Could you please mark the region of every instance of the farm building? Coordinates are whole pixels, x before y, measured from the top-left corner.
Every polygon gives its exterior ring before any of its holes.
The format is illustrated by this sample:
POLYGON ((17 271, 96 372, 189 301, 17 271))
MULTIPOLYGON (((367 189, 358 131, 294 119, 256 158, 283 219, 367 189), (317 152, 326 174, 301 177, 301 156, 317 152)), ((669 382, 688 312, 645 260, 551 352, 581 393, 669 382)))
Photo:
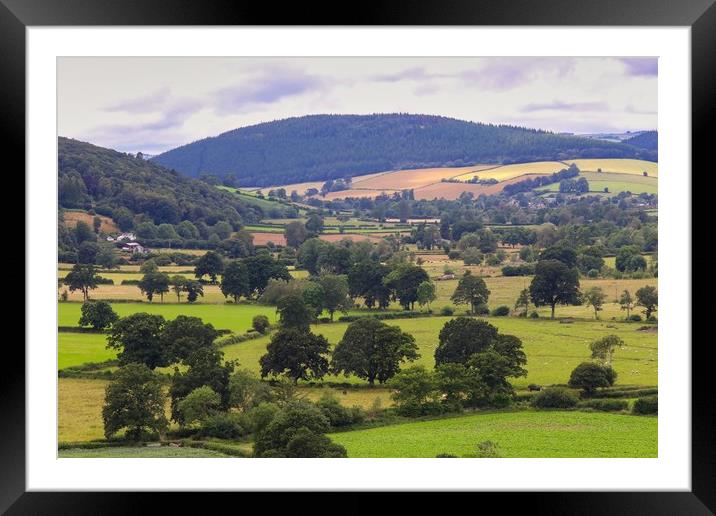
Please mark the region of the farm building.
POLYGON ((139 253, 143 253, 147 251, 146 250, 141 244, 134 242, 129 242, 122 247, 121 250, 125 252, 139 253))

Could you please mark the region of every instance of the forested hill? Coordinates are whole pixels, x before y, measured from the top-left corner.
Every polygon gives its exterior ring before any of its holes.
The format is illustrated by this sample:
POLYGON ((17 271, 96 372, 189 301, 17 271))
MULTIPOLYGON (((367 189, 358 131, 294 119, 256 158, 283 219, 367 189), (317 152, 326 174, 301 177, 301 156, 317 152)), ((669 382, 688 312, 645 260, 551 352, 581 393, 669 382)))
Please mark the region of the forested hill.
POLYGON ((242 186, 262 186, 345 177, 388 170, 442 166, 464 166, 479 163, 506 163, 577 158, 628 158, 653 159, 656 153, 627 145, 516 127, 488 125, 435 116, 398 114, 372 115, 314 115, 269 122, 230 131, 217 136, 197 141, 156 156, 153 161, 193 177, 206 173, 222 176, 234 173, 242 186))
POLYGON ((652 151, 658 151, 658 135, 657 131, 646 131, 624 141, 624 143, 640 148, 646 149, 652 151))
POLYGON ((239 201, 237 197, 200 181, 185 177, 177 172, 137 157, 64 137, 58 137, 58 186, 59 204, 61 208, 94 209, 97 213, 111 217, 122 226, 131 228, 134 222, 149 220, 157 224, 165 223, 176 224, 184 220, 212 225, 219 221, 226 221, 236 225, 242 221, 251 222, 261 217, 253 208, 239 201))

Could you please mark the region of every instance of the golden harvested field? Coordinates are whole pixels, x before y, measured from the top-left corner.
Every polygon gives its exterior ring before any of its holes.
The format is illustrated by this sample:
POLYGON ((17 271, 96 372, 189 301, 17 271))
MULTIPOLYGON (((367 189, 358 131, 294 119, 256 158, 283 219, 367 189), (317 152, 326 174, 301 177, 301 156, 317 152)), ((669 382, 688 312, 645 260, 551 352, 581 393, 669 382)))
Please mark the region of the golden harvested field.
POLYGON ((322 199, 327 200, 332 200, 348 198, 366 198, 364 197, 374 198, 384 194, 389 196, 396 192, 401 191, 397 189, 350 189, 341 191, 327 193, 322 199))
MULTIPOLYGON (((63 215, 64 217, 64 225, 69 228, 74 228, 80 220, 89 225, 90 228, 93 228, 93 222, 94 216, 86 212, 70 211, 65 211, 63 215)), ((98 215, 102 221, 100 228, 100 232, 107 233, 115 233, 120 231, 119 229, 112 219, 106 216, 98 215)))
POLYGON ((363 176, 353 179, 353 189, 412 189, 417 188, 441 181, 441 179, 454 177, 463 174, 470 174, 470 177, 481 170, 488 168, 494 167, 494 165, 476 165, 467 167, 409 169, 394 171, 381 174, 371 178, 367 178, 363 176))
MULTIPOLYGON (((103 438, 103 424, 101 415, 107 381, 98 379, 58 378, 58 442, 65 442, 84 441, 103 438)), ((383 409, 392 405, 389 389, 383 388, 350 388, 346 390, 329 388, 300 387, 300 394, 311 400, 318 400, 325 394, 330 393, 340 400, 343 405, 348 407, 357 405, 369 410, 377 398, 380 399, 380 404, 383 409)), ((169 398, 166 407, 166 416, 170 417, 169 398)), ((176 428, 176 424, 172 424, 172 428, 176 428)))
POLYGON ((581 171, 594 172, 600 169, 604 172, 609 172, 625 174, 633 174, 642 175, 645 170, 649 176, 658 177, 658 164, 653 162, 633 159, 580 159, 576 160, 568 160, 567 163, 575 163, 581 171))
POLYGON ((542 162, 535 162, 507 165, 489 169, 477 174, 468 173, 454 177, 465 182, 476 175, 481 179, 495 179, 499 181, 504 181, 528 174, 551 174, 568 167, 563 162, 551 161, 544 161, 542 162))
POLYGON ((487 195, 493 195, 502 191, 506 185, 521 181, 529 177, 536 177, 543 174, 526 174, 520 176, 505 180, 493 185, 484 185, 465 183, 440 182, 429 186, 417 189, 414 192, 416 199, 422 199, 431 200, 437 198, 442 198, 448 200, 453 200, 458 199, 463 192, 471 192, 476 197, 482 194, 487 195))
MULTIPOLYGON (((131 300, 149 302, 136 285, 100 285, 95 289, 90 291, 89 295, 90 299, 121 300, 131 300)), ((225 302, 225 298, 221 292, 219 285, 204 285, 204 297, 199 297, 197 303, 221 303, 225 302)), ((67 290, 69 301, 81 302, 83 299, 82 293, 78 290, 70 293, 67 287, 63 286, 58 289, 58 298, 62 291, 67 290)), ((176 303, 177 299, 174 293, 171 291, 164 295, 164 303, 176 303)), ((160 298, 155 296, 153 304, 161 304, 160 298)), ((182 295, 182 302, 186 303, 186 295, 182 295)))
POLYGON ((281 233, 259 232, 251 232, 253 239, 253 245, 266 245, 269 241, 277 245, 286 246, 286 241, 285 236, 281 233))

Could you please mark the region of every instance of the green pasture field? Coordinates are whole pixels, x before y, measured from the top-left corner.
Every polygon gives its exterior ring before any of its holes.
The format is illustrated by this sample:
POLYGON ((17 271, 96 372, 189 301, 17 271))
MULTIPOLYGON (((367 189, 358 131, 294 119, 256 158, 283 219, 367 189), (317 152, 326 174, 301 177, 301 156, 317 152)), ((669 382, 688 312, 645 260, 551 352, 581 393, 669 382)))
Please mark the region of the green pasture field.
MULTIPOLYGON (((208 305, 181 303, 183 304, 169 303, 116 303, 112 304, 113 309, 122 317, 139 312, 144 312, 163 315, 166 319, 173 319, 179 315, 193 316, 202 318, 205 322, 213 324, 216 329, 228 329, 238 333, 243 333, 251 328, 252 320, 255 315, 266 315, 273 323, 276 319, 275 307, 253 304, 240 304, 208 305)), ((77 326, 81 313, 81 303, 58 303, 58 326, 77 326)))
POLYGON ((280 234, 284 234, 284 226, 264 225, 248 225, 241 228, 250 232, 273 233, 280 234))
POLYGON ((329 434, 332 440, 346 447, 350 458, 397 458, 420 457, 428 458, 445 453, 463 457, 475 457, 477 444, 488 440, 498 444, 501 457, 559 458, 598 457, 658 457, 657 417, 570 411, 521 411, 484 413, 430 421, 408 423, 370 429, 329 434))
POLYGON ((58 450, 58 458, 227 458, 231 456, 213 450, 185 447, 172 447, 168 446, 154 447, 111 447, 92 449, 74 448, 58 450))
MULTIPOLYGON (((616 334, 624 340, 626 347, 616 351, 613 366, 618 373, 617 384, 654 386, 658 385, 657 372, 657 333, 638 331, 639 323, 613 323, 602 321, 577 321, 567 324, 544 319, 533 320, 517 318, 487 318, 494 325, 503 333, 515 335, 522 340, 527 359, 527 377, 513 379, 512 383, 518 390, 532 383, 547 385, 566 383, 572 370, 581 362, 590 360, 589 343, 606 335, 616 334)), ((396 325, 416 339, 421 357, 415 362, 431 369, 434 365, 434 354, 440 330, 451 317, 431 317, 385 321, 391 325, 396 325)), ((264 353, 269 336, 221 348, 227 360, 238 360, 241 367, 259 372, 258 360, 264 353)), ((347 327, 347 323, 312 325, 312 331, 325 337, 333 346, 341 339, 347 327)), ((324 380, 360 384, 366 383, 354 377, 328 376, 324 380)))
POLYGON ((79 333, 58 333, 58 370, 89 363, 102 362, 116 358, 116 351, 106 349, 106 334, 79 333))
MULTIPOLYGON (((626 191, 636 194, 645 193, 658 194, 658 178, 651 176, 646 177, 641 175, 622 173, 612 173, 582 172, 579 176, 588 179, 590 192, 603 192, 604 188, 608 187, 609 193, 613 194, 626 191)), ((544 191, 559 191, 559 183, 553 183, 544 187, 539 187, 535 190, 544 191)))

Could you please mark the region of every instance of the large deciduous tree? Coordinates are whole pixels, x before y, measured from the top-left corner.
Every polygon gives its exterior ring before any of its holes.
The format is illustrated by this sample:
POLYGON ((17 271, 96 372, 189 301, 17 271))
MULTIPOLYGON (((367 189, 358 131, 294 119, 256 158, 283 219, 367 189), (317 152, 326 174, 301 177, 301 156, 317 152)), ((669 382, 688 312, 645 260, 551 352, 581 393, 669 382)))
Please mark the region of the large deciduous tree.
POLYGON ((224 268, 224 264, 221 255, 213 251, 208 251, 197 260, 195 268, 195 275, 197 279, 201 279, 204 275, 208 275, 210 278, 212 283, 215 283, 217 276, 221 275, 224 268))
POLYGON ((353 374, 368 381, 372 386, 376 380, 382 384, 399 372, 401 363, 419 358, 418 348, 413 337, 409 334, 404 332, 397 326, 390 326, 372 317, 366 317, 351 323, 346 330, 342 338, 333 351, 331 363, 332 370, 338 374, 342 373, 346 375, 353 374))
POLYGON ((221 288, 222 294, 226 297, 232 297, 237 304, 241 296, 250 297, 248 268, 244 263, 238 260, 234 260, 227 265, 223 273, 221 281, 221 288))
POLYGON ((83 294, 84 301, 89 300, 89 291, 97 288, 99 277, 96 272, 96 267, 91 264, 75 264, 70 272, 63 278, 63 283, 68 286, 70 291, 80 290, 83 294))
POLYGON ((160 315, 153 315, 146 313, 136 313, 120 319, 114 324, 107 338, 107 348, 119 350, 118 359, 121 365, 132 363, 142 363, 152 370, 158 367, 168 365, 169 356, 161 338, 165 323, 164 317, 160 315))
POLYGON ((83 303, 81 310, 81 317, 78 324, 81 326, 90 326, 96 330, 103 330, 113 325, 119 318, 108 302, 99 300, 100 301, 87 301, 83 303))
POLYGON ((646 286, 637 290, 636 293, 637 305, 643 307, 645 312, 645 316, 648 320, 657 309, 658 303, 658 292, 656 288, 652 286, 646 286))
POLYGON ((329 364, 326 355, 329 350, 329 343, 323 336, 314 334, 309 331, 293 328, 282 328, 273 335, 270 342, 267 346, 267 353, 260 358, 261 374, 263 378, 271 374, 284 374, 296 383, 300 379, 306 380, 311 379, 320 379, 328 372, 329 364))
POLYGON ((487 304, 489 298, 490 292, 482 278, 475 276, 468 269, 460 279, 451 299, 455 304, 469 304, 471 308, 471 313, 475 314, 479 305, 487 304))
POLYGON ((529 287, 532 301, 536 306, 551 306, 551 318, 555 317, 555 308, 557 304, 579 304, 579 282, 577 269, 569 267, 559 260, 542 260, 535 266, 535 275, 529 287))
POLYGON ((402 307, 406 310, 412 309, 418 298, 417 291, 420 284, 425 281, 429 281, 429 277, 426 271, 421 267, 406 263, 400 263, 383 279, 383 284, 390 289, 393 295, 400 303, 402 307))
POLYGON ((166 430, 168 423, 164 414, 165 396, 160 379, 144 364, 131 363, 121 367, 114 373, 112 381, 107 385, 105 393, 105 402, 102 412, 105 436, 109 438, 122 428, 128 429, 126 435, 129 439, 140 440, 144 431, 159 432, 160 436, 166 430))
POLYGON ((137 285, 141 292, 145 294, 148 300, 151 302, 155 294, 160 295, 161 302, 163 302, 163 295, 169 291, 170 283, 170 278, 166 273, 158 272, 147 272, 142 278, 137 285))

